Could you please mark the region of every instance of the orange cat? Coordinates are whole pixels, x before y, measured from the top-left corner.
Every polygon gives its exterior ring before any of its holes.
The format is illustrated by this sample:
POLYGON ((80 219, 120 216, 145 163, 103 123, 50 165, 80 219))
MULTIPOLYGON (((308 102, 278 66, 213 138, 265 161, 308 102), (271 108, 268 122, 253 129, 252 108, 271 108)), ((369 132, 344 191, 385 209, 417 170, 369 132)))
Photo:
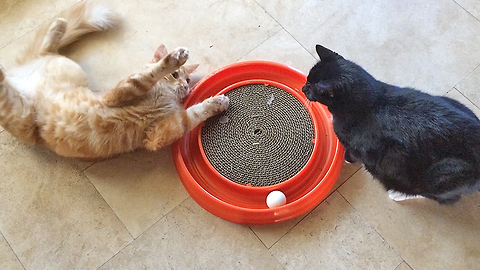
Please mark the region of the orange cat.
POLYGON ((40 30, 33 41, 17 59, 19 66, 7 71, 0 68, 0 126, 24 142, 46 146, 60 155, 71 157, 92 158, 106 157, 143 148, 153 151, 172 143, 206 119, 225 110, 229 102, 228 97, 222 96, 212 97, 185 110, 181 101, 189 93, 188 76, 197 66, 183 66, 188 57, 188 49, 179 48, 168 54, 163 45, 158 48, 154 55, 154 59, 147 69, 135 74, 120 82, 113 88, 101 94, 92 92, 87 86, 87 76, 78 64, 67 58, 58 54, 58 50, 74 41, 86 33, 110 29, 118 24, 118 18, 111 10, 91 2, 83 2, 54 21, 48 29, 40 30))

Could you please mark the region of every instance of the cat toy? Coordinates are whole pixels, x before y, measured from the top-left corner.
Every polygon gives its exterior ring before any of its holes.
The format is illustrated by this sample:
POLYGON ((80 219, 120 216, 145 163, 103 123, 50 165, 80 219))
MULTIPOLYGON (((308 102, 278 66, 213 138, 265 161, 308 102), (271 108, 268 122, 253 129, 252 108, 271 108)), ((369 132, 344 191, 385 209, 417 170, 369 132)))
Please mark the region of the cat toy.
POLYGON ((209 119, 173 144, 172 148, 175 164, 181 180, 187 191, 196 202, 209 212, 223 219, 238 223, 251 224, 265 224, 284 221, 301 215, 309 211, 324 199, 333 187, 338 176, 343 159, 344 150, 334 133, 329 112, 323 105, 309 102, 300 90, 306 81, 305 75, 285 65, 267 61, 245 61, 226 66, 205 77, 195 85, 185 103, 186 108, 208 97, 224 94, 230 98, 229 108, 223 113, 209 119))

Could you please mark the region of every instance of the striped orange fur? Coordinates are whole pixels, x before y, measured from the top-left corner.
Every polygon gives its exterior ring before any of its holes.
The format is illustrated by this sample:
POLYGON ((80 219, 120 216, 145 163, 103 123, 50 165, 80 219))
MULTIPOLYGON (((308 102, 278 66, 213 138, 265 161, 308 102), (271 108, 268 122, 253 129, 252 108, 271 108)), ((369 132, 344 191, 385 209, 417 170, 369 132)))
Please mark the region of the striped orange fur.
POLYGON ((156 150, 172 143, 206 119, 225 110, 230 102, 226 96, 212 97, 185 110, 182 103, 189 90, 187 81, 190 74, 197 67, 184 65, 188 58, 189 52, 184 48, 178 48, 169 54, 163 45, 158 48, 151 63, 146 70, 134 74, 118 83, 115 87, 101 94, 94 93, 88 87, 86 74, 77 63, 59 54, 58 50, 68 45, 87 33, 107 30, 119 24, 119 18, 113 11, 94 2, 83 1, 71 10, 64 13, 47 27, 39 29, 34 39, 17 58, 18 66, 6 71, 0 68, 0 125, 18 139, 28 143, 43 145, 63 156, 86 158, 103 158, 143 148, 150 150, 156 150))

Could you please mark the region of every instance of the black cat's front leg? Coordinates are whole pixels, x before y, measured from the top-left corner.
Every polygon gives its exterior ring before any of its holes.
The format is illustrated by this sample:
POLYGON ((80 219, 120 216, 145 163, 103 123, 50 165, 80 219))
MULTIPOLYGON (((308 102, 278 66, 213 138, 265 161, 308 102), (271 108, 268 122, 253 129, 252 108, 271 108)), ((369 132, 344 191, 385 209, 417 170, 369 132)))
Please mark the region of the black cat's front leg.
POLYGON ((347 163, 354 163, 358 161, 348 149, 345 149, 345 151, 344 158, 347 163))

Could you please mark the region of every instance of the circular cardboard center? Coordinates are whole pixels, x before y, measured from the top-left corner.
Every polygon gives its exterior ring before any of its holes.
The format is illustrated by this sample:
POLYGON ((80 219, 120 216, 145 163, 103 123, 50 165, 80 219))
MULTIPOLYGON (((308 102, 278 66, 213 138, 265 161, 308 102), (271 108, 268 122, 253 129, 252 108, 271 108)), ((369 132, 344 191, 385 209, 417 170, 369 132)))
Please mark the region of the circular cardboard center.
POLYGON ((225 94, 230 98, 230 104, 228 110, 221 114, 210 118, 206 121, 201 131, 201 143, 205 154, 210 164, 214 167, 216 171, 229 180, 243 185, 260 186, 270 186, 281 183, 295 176, 307 163, 311 157, 314 146, 313 142, 315 135, 314 126, 310 114, 304 106, 295 96, 280 88, 273 86, 261 84, 249 84, 232 89, 225 94))

